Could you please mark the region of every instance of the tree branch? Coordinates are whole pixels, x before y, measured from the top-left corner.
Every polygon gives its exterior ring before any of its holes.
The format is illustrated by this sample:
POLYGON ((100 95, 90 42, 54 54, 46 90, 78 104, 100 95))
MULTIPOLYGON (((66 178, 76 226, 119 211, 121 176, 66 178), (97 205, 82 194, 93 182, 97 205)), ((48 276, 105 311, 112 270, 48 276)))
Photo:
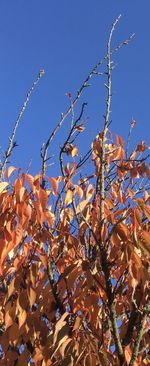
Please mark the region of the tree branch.
MULTIPOLYGON (((107 54, 100 60, 98 62, 93 68, 91 71, 85 79, 82 84, 71 104, 64 114, 62 114, 60 119, 56 126, 53 130, 49 137, 44 145, 41 149, 42 169, 42 173, 43 181, 44 183, 44 177, 46 173, 47 165, 46 166, 48 151, 51 143, 57 132, 62 125, 65 119, 67 118, 81 96, 84 90, 89 86, 89 82, 93 76, 98 73, 97 72, 98 68, 108 59, 108 54, 107 54)), ((110 55, 111 55, 118 51, 124 46, 129 44, 129 43, 132 39, 134 35, 133 33, 128 39, 122 42, 115 47, 115 48, 110 51, 110 55)))
POLYGON ((78 122, 80 121, 83 115, 85 106, 88 104, 84 103, 82 105, 81 111, 79 116, 73 123, 70 130, 68 135, 63 145, 60 150, 59 158, 61 171, 62 175, 65 176, 64 168, 63 163, 63 158, 62 156, 65 151, 66 146, 70 141, 70 139, 75 130, 76 127, 78 122))
MULTIPOLYGON (((100 228, 101 230, 104 223, 104 215, 105 193, 105 149, 106 135, 109 123, 110 114, 111 100, 111 42, 114 30, 121 16, 119 16, 112 25, 107 45, 107 85, 106 83, 107 90, 106 109, 106 113, 104 117, 104 126, 102 134, 101 145, 100 168, 100 173, 98 177, 98 183, 97 185, 98 189, 98 193, 100 197, 100 228)), ((123 350, 119 333, 117 325, 117 318, 115 306, 114 297, 111 280, 111 276, 110 271, 107 250, 104 246, 102 242, 101 237, 99 242, 98 240, 98 244, 101 255, 101 263, 102 269, 104 273, 106 285, 106 289, 108 301, 108 305, 112 327, 112 331, 116 348, 121 366, 124 359, 123 350)))
POLYGON ((1 167, 0 172, 0 182, 3 178, 3 177, 8 160, 11 155, 13 150, 16 146, 16 144, 14 141, 16 134, 17 129, 19 125, 21 119, 26 109, 27 105, 36 86, 39 82, 41 78, 44 74, 44 70, 40 70, 37 77, 33 82, 31 89, 27 92, 26 98, 22 107, 19 113, 13 129, 11 137, 9 139, 9 144, 5 154, 4 160, 1 167))
POLYGON ((65 311, 64 305, 62 303, 58 295, 57 290, 57 285, 55 280, 54 277, 52 265, 51 255, 50 244, 48 246, 48 257, 47 274, 48 278, 51 288, 54 299, 61 315, 63 315, 65 311))
POLYGON ((134 346, 132 355, 129 366, 133 366, 138 356, 140 344, 143 335, 145 322, 147 317, 150 312, 150 295, 147 302, 147 303, 144 308, 142 316, 141 315, 141 320, 138 327, 136 340, 134 346))

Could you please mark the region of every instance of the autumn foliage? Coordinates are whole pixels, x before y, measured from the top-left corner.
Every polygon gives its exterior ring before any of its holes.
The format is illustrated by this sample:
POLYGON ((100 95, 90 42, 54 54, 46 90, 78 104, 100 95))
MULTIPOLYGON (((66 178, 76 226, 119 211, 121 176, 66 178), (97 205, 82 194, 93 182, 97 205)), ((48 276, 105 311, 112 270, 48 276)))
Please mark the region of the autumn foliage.
MULTIPOLYGON (((147 163, 147 147, 142 140, 131 153, 119 135, 112 137, 106 118, 103 130, 95 138, 86 157, 82 160, 78 159, 79 152, 76 144, 71 142, 71 135, 84 133, 84 127, 79 118, 73 125, 71 133, 61 149, 60 160, 61 175, 57 177, 40 174, 33 176, 13 166, 8 167, 0 184, 0 366, 7 366, 70 366, 103 366, 124 365, 145 366, 149 364, 148 351, 150 322, 148 316, 150 308, 149 270, 150 238, 149 226, 150 212, 148 185, 150 174, 147 163), (86 174, 85 163, 87 156, 90 163, 90 175, 86 174)), ((135 127, 132 120, 131 127, 135 127)))

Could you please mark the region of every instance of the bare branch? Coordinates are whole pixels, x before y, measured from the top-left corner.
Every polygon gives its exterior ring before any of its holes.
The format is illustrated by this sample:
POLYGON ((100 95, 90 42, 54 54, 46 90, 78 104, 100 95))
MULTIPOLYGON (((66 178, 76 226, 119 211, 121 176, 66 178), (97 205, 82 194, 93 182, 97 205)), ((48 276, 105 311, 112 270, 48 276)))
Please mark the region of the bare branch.
MULTIPOLYGON (((119 16, 112 25, 107 45, 107 90, 106 109, 106 113, 104 117, 104 127, 102 133, 101 145, 100 168, 100 175, 99 173, 97 188, 98 186, 98 192, 97 192, 100 196, 100 227, 102 228, 104 221, 104 213, 105 191, 105 149, 106 135, 109 124, 110 113, 111 101, 111 44, 113 33, 118 22, 121 16, 119 16)), ((116 348, 118 353, 119 360, 121 365, 124 358, 122 345, 117 325, 117 318, 115 306, 114 297, 111 281, 111 277, 108 259, 107 250, 100 239, 98 243, 99 248, 101 255, 101 261, 102 269, 104 273, 106 285, 106 289, 111 322, 112 326, 112 331, 116 348)))
POLYGON ((147 317, 150 312, 150 295, 144 308, 142 316, 141 315, 141 320, 138 327, 136 340, 134 346, 132 355, 129 366, 133 366, 138 356, 140 344, 143 335, 145 322, 147 317))
POLYGON ((70 139, 75 130, 76 127, 78 123, 81 119, 83 115, 85 106, 88 104, 84 103, 83 102, 80 114, 78 118, 74 121, 72 119, 72 125, 69 133, 63 145, 60 150, 59 158, 61 170, 63 176, 65 175, 63 163, 63 156, 62 156, 65 151, 66 146, 70 141, 70 139))
POLYGON ((17 145, 15 141, 14 140, 16 135, 17 129, 19 125, 21 119, 26 109, 27 105, 36 86, 39 82, 41 78, 44 74, 44 70, 40 70, 37 77, 33 82, 31 89, 27 92, 26 98, 22 107, 19 113, 13 129, 11 137, 9 139, 9 144, 5 154, 4 160, 1 167, 0 172, 0 182, 3 178, 3 177, 9 157, 11 156, 13 150, 17 145))
MULTIPOLYGON (((47 166, 46 164, 47 160, 48 151, 51 143, 57 132, 60 128, 62 125, 64 121, 69 115, 72 111, 72 108, 74 108, 77 102, 81 96, 84 90, 89 86, 89 82, 92 77, 97 74, 97 71, 102 64, 108 59, 108 54, 107 54, 100 60, 98 62, 93 68, 83 82, 74 99, 69 107, 66 111, 65 113, 61 114, 61 117, 55 128, 53 130, 49 137, 44 145, 41 149, 42 167, 42 171, 43 181, 44 183, 44 177, 46 172, 47 166)), ((110 50, 110 55, 111 55, 120 50, 123 46, 128 45, 134 36, 134 34, 132 34, 128 39, 124 41, 117 45, 114 49, 110 50)))

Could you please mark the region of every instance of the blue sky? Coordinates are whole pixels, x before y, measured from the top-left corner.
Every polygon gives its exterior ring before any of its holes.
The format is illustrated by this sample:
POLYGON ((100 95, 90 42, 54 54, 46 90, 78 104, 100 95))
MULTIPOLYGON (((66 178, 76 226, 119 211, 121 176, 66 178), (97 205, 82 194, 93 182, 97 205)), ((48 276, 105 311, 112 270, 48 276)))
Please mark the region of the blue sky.
MULTIPOLYGON (((135 37, 129 46, 124 48, 112 59, 118 64, 112 75, 113 85, 112 116, 112 130, 126 138, 132 116, 137 122, 137 126, 133 133, 133 142, 143 139, 148 143, 149 131, 150 78, 149 71, 150 47, 149 39, 150 29, 149 15, 150 11, 150 0, 102 0, 21 0, 0 0, 0 47, 1 51, 0 64, 0 122, 1 126, 0 141, 1 148, 5 149, 10 134, 18 113, 33 80, 41 68, 45 68, 45 74, 34 93, 18 129, 16 139, 19 146, 14 152, 11 160, 12 164, 26 169, 30 160, 32 159, 31 172, 36 173, 40 172, 41 163, 39 151, 42 143, 45 141, 59 119, 60 113, 65 111, 68 105, 68 101, 65 95, 68 91, 75 95, 83 80, 95 63, 105 54, 108 35, 112 22, 121 12, 122 16, 114 35, 113 46, 125 39, 135 31, 135 37)), ((83 101, 88 102, 88 106, 85 113, 85 117, 89 117, 85 136, 80 142, 80 146, 85 152, 90 145, 92 139, 103 126, 103 115, 105 111, 105 95, 104 80, 96 77, 92 82, 92 87, 88 89, 82 98, 79 107, 83 101)), ((57 148, 62 142, 71 121, 67 120, 57 136, 51 147, 50 154, 55 154, 53 160, 56 164, 49 169, 50 176, 58 173, 57 148)))

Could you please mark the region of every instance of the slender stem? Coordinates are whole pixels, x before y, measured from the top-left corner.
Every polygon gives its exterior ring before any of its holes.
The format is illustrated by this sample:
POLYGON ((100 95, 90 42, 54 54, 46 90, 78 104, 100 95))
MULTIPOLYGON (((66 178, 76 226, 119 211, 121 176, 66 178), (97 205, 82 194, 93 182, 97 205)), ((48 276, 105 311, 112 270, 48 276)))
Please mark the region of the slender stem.
MULTIPOLYGON (((64 114, 62 114, 60 119, 56 126, 53 130, 46 142, 44 146, 43 145, 41 149, 42 167, 43 185, 45 184, 44 179, 45 173, 46 175, 47 163, 46 165, 49 147, 54 137, 66 118, 68 117, 74 107, 81 96, 84 90, 89 86, 89 82, 93 76, 98 73, 97 72, 98 68, 108 59, 108 54, 107 54, 96 64, 88 75, 83 82, 74 99, 72 103, 64 114)), ((133 33, 129 38, 119 44, 113 49, 110 51, 110 55, 111 55, 118 51, 124 46, 129 44, 129 43, 132 39, 134 35, 133 33)))
POLYGON ((7 150, 5 154, 4 160, 1 167, 0 172, 0 182, 3 178, 3 177, 9 157, 10 157, 13 149, 16 145, 16 144, 14 141, 16 134, 17 129, 19 125, 21 119, 26 109, 27 105, 36 86, 39 82, 41 78, 44 74, 44 70, 40 70, 36 79, 34 80, 30 90, 27 93, 26 98, 22 107, 19 113, 13 129, 11 137, 9 139, 9 144, 7 150))
POLYGON ((145 323, 147 317, 150 312, 150 295, 147 302, 147 304, 145 306, 143 313, 141 317, 141 320, 139 324, 137 332, 137 336, 135 342, 132 355, 129 366, 133 366, 138 356, 140 346, 140 342, 141 342, 144 331, 144 327, 145 323))
POLYGON ((75 130, 76 127, 78 122, 80 121, 84 112, 84 109, 87 104, 85 103, 83 103, 82 106, 81 111, 79 116, 74 122, 72 125, 68 135, 63 145, 60 150, 59 159, 61 171, 62 175, 65 176, 64 168, 63 163, 63 154, 65 151, 65 149, 67 145, 70 141, 70 139, 75 130))
MULTIPOLYGON (((107 89, 106 108, 106 113, 104 117, 105 119, 101 142, 100 170, 100 175, 99 173, 97 188, 98 186, 98 192, 100 196, 100 228, 102 228, 104 221, 104 214, 105 192, 105 151, 106 135, 109 123, 110 116, 111 100, 111 69, 112 71, 111 64, 111 42, 113 34, 115 27, 119 20, 121 16, 119 16, 112 25, 107 45, 107 84, 105 85, 107 89)), ((106 285, 106 289, 108 301, 108 305, 112 327, 112 331, 116 348, 121 365, 124 358, 123 354, 123 350, 119 333, 117 325, 117 316, 115 306, 114 297, 111 280, 111 276, 110 271, 108 258, 106 246, 105 248, 103 244, 101 239, 98 243, 101 255, 101 261, 102 269, 104 273, 106 285)))

